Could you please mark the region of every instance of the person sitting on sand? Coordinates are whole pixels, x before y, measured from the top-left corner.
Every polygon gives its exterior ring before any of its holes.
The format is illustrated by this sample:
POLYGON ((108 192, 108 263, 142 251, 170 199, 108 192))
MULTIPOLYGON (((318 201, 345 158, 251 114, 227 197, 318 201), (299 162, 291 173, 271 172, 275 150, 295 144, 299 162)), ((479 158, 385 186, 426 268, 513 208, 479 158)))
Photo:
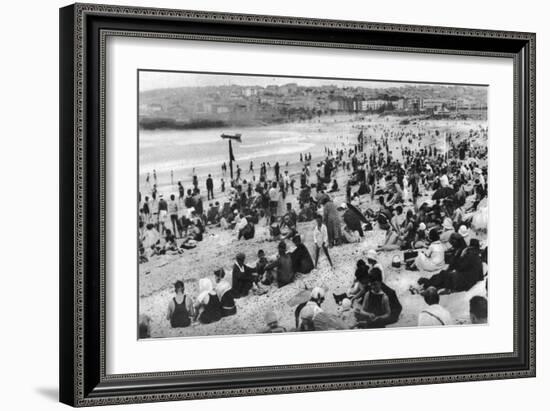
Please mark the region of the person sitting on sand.
POLYGON ((448 265, 447 270, 453 270, 457 268, 457 264, 462 256, 464 251, 467 247, 466 243, 461 235, 457 233, 452 233, 449 239, 449 243, 451 248, 447 250, 445 256, 445 260, 448 265))
POLYGON ((245 264, 245 253, 238 253, 233 267, 232 276, 232 290, 234 298, 240 298, 248 295, 249 292, 253 287, 257 276, 255 268, 250 267, 245 264))
POLYGON ((299 319, 299 331, 314 331, 315 329, 314 321, 316 316, 323 311, 321 306, 324 301, 325 297, 325 290, 320 287, 315 287, 312 291, 309 301, 306 302, 296 314, 299 319))
POLYGON ((274 236, 273 239, 278 241, 292 238, 297 234, 296 224, 292 222, 290 215, 286 214, 283 218, 279 226, 278 225, 278 230, 273 230, 273 233, 278 232, 278 235, 274 236))
POLYGON ((243 239, 248 240, 254 238, 255 233, 255 229, 254 224, 250 219, 243 216, 240 221, 239 226, 239 228, 236 227, 236 231, 238 228, 238 239, 245 238, 243 239))
POLYGON ((382 291, 382 276, 380 270, 376 269, 372 269, 369 275, 370 283, 370 290, 364 295, 362 306, 356 308, 355 315, 358 322, 358 328, 385 328, 386 325, 391 316, 391 309, 388 296, 382 291))
POLYGON ((350 244, 357 243, 361 241, 361 239, 360 235, 358 231, 352 231, 349 227, 348 225, 344 225, 342 232, 342 238, 344 243, 350 244))
POLYGON ((277 314, 272 310, 268 311, 267 311, 264 317, 265 322, 267 326, 268 327, 264 329, 260 332, 262 333, 283 333, 287 331, 285 328, 279 325, 277 314))
POLYGON ((480 296, 475 296, 470 299, 469 303, 469 307, 470 317, 472 324, 486 324, 488 316, 488 309, 487 298, 480 296))
POLYGON ((151 318, 147 315, 143 314, 139 316, 138 337, 140 339, 150 338, 151 336, 151 318))
POLYGON ((296 224, 298 220, 298 216, 296 212, 292 207, 292 203, 287 203, 286 206, 286 214, 282 217, 287 218, 287 216, 291 226, 296 226, 296 224))
POLYGON ((155 229, 153 224, 150 223, 146 225, 146 229, 141 240, 144 251, 143 256, 147 259, 154 255, 156 246, 160 243, 160 236, 157 230, 155 229))
POLYGON ((207 223, 212 224, 216 224, 218 223, 220 218, 219 211, 219 204, 217 201, 215 205, 211 203, 209 204, 209 208, 207 214, 207 223))
POLYGON ((335 192, 339 190, 338 184, 336 179, 334 179, 330 189, 329 192, 335 192))
POLYGON ((215 290, 221 303, 222 317, 230 316, 236 314, 237 311, 235 303, 231 285, 225 278, 225 271, 222 267, 214 272, 215 280, 216 283, 215 290))
POLYGON ((182 240, 184 241, 180 244, 180 248, 187 249, 192 249, 196 247, 198 241, 202 241, 203 236, 201 231, 200 226, 191 221, 188 227, 188 232, 187 236, 182 240))
POLYGON ((194 308, 192 299, 184 293, 185 289, 183 281, 177 280, 174 285, 175 289, 175 296, 171 299, 169 303, 166 317, 172 328, 180 328, 189 326, 191 323, 191 318, 194 317, 194 308))
POLYGON ((363 259, 359 259, 356 264, 356 269, 354 275, 354 280, 352 284, 346 293, 338 295, 333 293, 334 300, 338 306, 345 299, 349 299, 352 303, 357 300, 358 302, 363 297, 367 290, 369 281, 368 280, 369 267, 368 267, 363 259))
POLYGON ((406 220, 406 216, 403 212, 403 208, 401 205, 397 205, 399 206, 396 206, 393 212, 393 216, 390 223, 392 226, 395 232, 398 236, 402 236, 404 227, 406 220))
POLYGON ((161 250, 158 251, 159 254, 167 254, 165 253, 174 254, 179 254, 183 253, 183 250, 179 249, 177 244, 176 237, 175 237, 170 229, 166 229, 165 232, 165 241, 164 245, 161 250))
POLYGON ((449 249, 451 246, 449 242, 449 240, 451 236, 455 232, 452 220, 448 217, 446 217, 443 221, 442 227, 443 229, 442 233, 440 235, 440 239, 441 243, 445 246, 446 249, 449 249))
POLYGON ((439 239, 439 234, 436 229, 431 229, 429 235, 430 245, 426 251, 420 252, 409 269, 413 269, 415 268, 419 270, 430 272, 440 271, 445 266, 445 248, 439 239))
POLYGON ((354 312, 352 308, 352 302, 349 298, 344 298, 339 306, 338 311, 338 316, 349 329, 352 329, 356 327, 357 323, 354 312))
POLYGON ((387 228, 385 238, 383 244, 377 247, 377 251, 389 251, 400 250, 401 246, 402 241, 401 241, 398 233, 393 226, 393 225, 389 224, 387 228))
POLYGON ((295 249, 291 254, 294 271, 299 273, 306 274, 310 273, 313 270, 314 266, 312 258, 306 246, 302 243, 300 235, 296 234, 292 239, 293 242, 296 247, 295 249))
POLYGON ((452 321, 450 313, 439 304, 440 300, 440 297, 436 288, 434 287, 428 287, 422 294, 426 303, 428 306, 421 311, 418 316, 418 326, 435 326, 450 325, 452 321))
POLYGON ((458 234, 459 234, 463 237, 466 244, 467 245, 469 245, 472 238, 470 231, 465 225, 461 225, 458 230, 458 234))
POLYGON ((195 317, 201 324, 208 324, 220 320, 222 316, 222 310, 220 301, 216 292, 213 287, 212 281, 208 278, 203 278, 199 280, 199 288, 200 292, 194 305, 195 311, 195 317))
POLYGON ((413 249, 417 249, 426 248, 428 245, 428 241, 426 235, 426 226, 423 222, 418 225, 413 245, 413 249))
POLYGON ((282 287, 294 281, 296 272, 295 272, 291 255, 286 252, 286 244, 284 241, 280 241, 278 245, 278 255, 275 261, 268 263, 264 270, 266 270, 264 284, 270 284, 276 281, 278 287, 282 287))
POLYGON ((420 278, 417 283, 425 289, 432 286, 444 293, 467 291, 476 283, 483 279, 483 269, 479 247, 479 241, 472 238, 470 246, 466 248, 454 265, 454 269, 448 269, 436 274, 429 278, 420 278))

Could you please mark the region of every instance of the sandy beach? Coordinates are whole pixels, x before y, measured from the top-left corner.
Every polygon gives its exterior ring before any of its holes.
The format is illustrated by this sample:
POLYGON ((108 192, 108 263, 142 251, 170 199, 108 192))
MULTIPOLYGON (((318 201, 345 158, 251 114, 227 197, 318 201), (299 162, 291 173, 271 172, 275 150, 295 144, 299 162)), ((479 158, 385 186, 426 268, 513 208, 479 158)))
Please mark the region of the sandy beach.
MULTIPOLYGON (((384 232, 375 226, 373 231, 368 231, 360 244, 346 244, 333 248, 331 255, 335 268, 331 269, 326 259, 321 255, 318 268, 306 275, 299 275, 294 283, 281 288, 271 287, 268 293, 260 296, 252 295, 236 300, 237 315, 223 318, 218 322, 206 325, 196 324, 186 328, 172 329, 166 317, 167 304, 173 295, 173 283, 177 280, 184 280, 187 295, 196 296, 198 292, 198 280, 204 277, 213 278, 214 270, 224 267, 230 282, 231 270, 237 252, 245 252, 247 265, 254 265, 257 251, 262 248, 268 257, 274 257, 277 252, 277 242, 271 241, 265 222, 261 220, 256 226, 255 238, 248 240, 237 240, 235 232, 215 227, 208 227, 203 239, 195 249, 185 250, 183 254, 155 256, 149 261, 139 265, 139 313, 151 317, 151 337, 205 336, 256 333, 264 327, 264 313, 271 308, 279 314, 281 325, 289 330, 294 328, 294 308, 287 304, 288 300, 302 290, 320 286, 329 288, 329 295, 323 305, 324 311, 336 313, 337 307, 330 293, 344 293, 353 281, 356 260, 363 258, 369 249, 374 249, 383 242, 384 232)), ((314 160, 324 157, 324 146, 334 148, 343 144, 349 144, 348 138, 355 138, 361 128, 378 123, 390 127, 413 130, 449 130, 467 135, 468 131, 487 124, 480 121, 460 121, 430 120, 404 126, 399 125, 402 117, 370 117, 360 119, 356 116, 322 118, 319 123, 299 124, 300 132, 306 136, 299 144, 313 144, 307 151, 311 152, 314 160)), ((385 269, 385 283, 395 290, 404 308, 399 321, 390 327, 417 326, 418 313, 426 306, 423 297, 409 293, 409 287, 416 284, 418 278, 431 275, 421 271, 409 271, 402 267, 397 269, 390 267, 394 254, 402 255, 402 251, 379 253, 379 259, 385 269)), ((469 323, 468 300, 474 295, 486 295, 485 282, 480 282, 467 292, 461 292, 441 296, 441 304, 449 310, 456 324, 469 323)), ((292 174, 300 172, 299 151, 270 157, 270 162, 280 161, 282 172, 286 169, 292 174), (288 158, 289 168, 283 166, 288 158)), ((297 228, 310 252, 314 256, 312 233, 315 222, 298 223, 297 228)), ((345 203, 345 184, 349 175, 340 169, 335 175, 341 190, 332 194, 335 204, 345 203)), ((377 205, 372 203, 369 194, 360 197, 360 210, 377 209, 377 205)), ((445 139, 433 137, 422 141, 423 146, 433 146, 443 149, 445 139)), ((159 193, 177 193, 170 184, 159 184, 159 193)), ((200 188, 209 169, 205 166, 199 173, 200 188)), ((431 198, 432 191, 420 190, 425 195, 417 201, 421 202, 431 198)), ((247 178, 248 164, 237 161, 243 170, 243 178, 247 178)), ((148 188, 141 179, 147 171, 140 169, 140 181, 145 192, 148 188)), ((297 208, 296 196, 289 196, 284 202, 290 202, 297 208)), ((163 173, 166 167, 158 164, 159 182, 163 173)), ((398 141, 390 141, 391 149, 397 152, 398 141)), ((219 176, 214 170, 221 170, 218 164, 211 172, 216 180, 219 176)), ((216 186, 217 201, 224 202, 216 186)), ((482 235, 478 237, 484 245, 487 237, 482 235)), ((182 178, 185 188, 191 180, 182 178)), ((259 162, 268 160, 257 159, 254 164, 259 168, 259 162)), ((297 126, 285 124, 283 130, 297 126)), ((292 250, 292 243, 287 241, 288 248, 292 250)), ((349 332, 366 332, 363 330, 353 330, 349 332)))

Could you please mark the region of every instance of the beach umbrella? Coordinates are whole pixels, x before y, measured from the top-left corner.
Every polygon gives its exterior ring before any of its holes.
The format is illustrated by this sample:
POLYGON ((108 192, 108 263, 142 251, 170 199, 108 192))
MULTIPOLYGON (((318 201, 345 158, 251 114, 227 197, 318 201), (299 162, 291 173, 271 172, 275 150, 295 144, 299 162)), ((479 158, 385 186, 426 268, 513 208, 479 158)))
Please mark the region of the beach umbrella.
POLYGON ((432 197, 432 200, 437 200, 445 198, 450 196, 454 194, 456 192, 450 187, 442 187, 435 191, 432 197))
POLYGON ((347 203, 348 210, 349 210, 355 214, 363 223, 368 223, 368 221, 361 211, 351 203, 347 203))

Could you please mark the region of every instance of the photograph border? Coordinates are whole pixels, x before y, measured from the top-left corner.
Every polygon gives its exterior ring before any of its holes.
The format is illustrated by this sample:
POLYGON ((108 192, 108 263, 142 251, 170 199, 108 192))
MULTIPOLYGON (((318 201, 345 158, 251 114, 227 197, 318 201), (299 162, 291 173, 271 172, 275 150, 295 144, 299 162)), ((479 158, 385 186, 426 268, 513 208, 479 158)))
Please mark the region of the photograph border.
POLYGON ((60 342, 60 401, 75 406, 84 406, 313 391, 527 377, 535 377, 535 33, 529 33, 298 18, 84 4, 77 4, 60 9, 60 342), (105 371, 105 237, 107 220, 105 214, 105 135, 106 39, 110 36, 176 39, 373 50, 511 58, 514 69, 514 351, 509 353, 336 363, 328 363, 171 372, 107 375, 105 371))

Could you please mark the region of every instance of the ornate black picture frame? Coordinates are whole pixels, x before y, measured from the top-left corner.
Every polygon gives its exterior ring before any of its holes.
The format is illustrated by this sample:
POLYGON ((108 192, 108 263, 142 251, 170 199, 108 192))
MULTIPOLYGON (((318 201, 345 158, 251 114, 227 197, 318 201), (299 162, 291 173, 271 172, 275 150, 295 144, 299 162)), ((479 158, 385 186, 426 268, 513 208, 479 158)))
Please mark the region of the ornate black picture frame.
POLYGON ((83 4, 75 4, 60 10, 60 324, 60 401, 75 406, 83 406, 314 391, 526 377, 535 377, 535 34, 529 33, 326 20, 83 4), (105 371, 105 145, 105 39, 112 35, 160 38, 180 38, 268 44, 307 46, 510 58, 514 62, 514 349, 511 353, 316 364, 136 374, 130 375, 108 375, 105 371))

